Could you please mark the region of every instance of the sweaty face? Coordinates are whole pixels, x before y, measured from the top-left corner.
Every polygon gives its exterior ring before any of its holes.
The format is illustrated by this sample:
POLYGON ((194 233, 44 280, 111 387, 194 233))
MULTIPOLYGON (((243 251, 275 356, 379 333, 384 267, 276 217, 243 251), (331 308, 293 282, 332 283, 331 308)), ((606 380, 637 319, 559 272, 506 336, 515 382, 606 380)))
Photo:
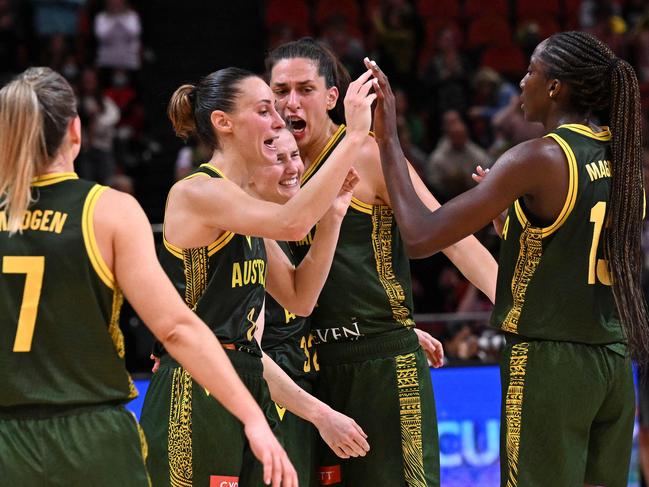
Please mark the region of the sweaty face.
POLYGON ((318 66, 314 61, 304 58, 296 58, 292 59, 283 59, 276 63, 271 72, 271 86, 277 105, 277 109, 286 121, 298 144, 301 149, 307 148, 315 135, 328 126, 329 120, 327 110, 334 107, 338 92, 336 88, 327 88, 324 77, 318 74, 318 66))
POLYGON ((551 80, 547 77, 544 63, 539 59, 538 54, 544 47, 545 41, 537 46, 531 57, 527 73, 520 82, 521 94, 521 106, 526 120, 543 122, 550 104, 549 85, 551 80))
POLYGON ((268 201, 283 204, 296 194, 299 189, 300 181, 304 168, 295 139, 288 130, 281 130, 275 144, 277 157, 274 163, 265 163, 257 165, 251 170, 250 179, 250 185, 258 196, 268 201))
POLYGON ((255 76, 242 80, 238 86, 240 93, 233 111, 229 115, 232 120, 232 133, 239 149, 251 163, 265 161, 276 161, 277 153, 275 143, 280 131, 285 125, 274 106, 272 94, 267 84, 261 79, 255 76))

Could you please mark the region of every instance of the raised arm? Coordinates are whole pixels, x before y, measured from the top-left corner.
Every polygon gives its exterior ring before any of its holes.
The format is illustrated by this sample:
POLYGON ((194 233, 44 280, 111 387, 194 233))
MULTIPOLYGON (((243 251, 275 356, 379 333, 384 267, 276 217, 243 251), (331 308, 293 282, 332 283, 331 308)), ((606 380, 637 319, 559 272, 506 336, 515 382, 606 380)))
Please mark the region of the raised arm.
POLYGON ((369 71, 350 84, 345 99, 345 112, 348 123, 346 136, 335 149, 325 165, 321 168, 308 185, 301 189, 296 196, 283 205, 261 201, 247 194, 236 184, 227 180, 212 178, 194 178, 177 183, 170 194, 168 206, 172 218, 181 222, 187 222, 186 216, 191 214, 198 224, 211 228, 231 231, 235 233, 279 240, 295 241, 304 237, 327 210, 338 193, 367 136, 371 121, 371 105, 377 95, 369 93, 372 83, 369 71))
POLYGON ((291 263, 275 241, 266 240, 266 247, 269 261, 267 282, 267 291, 286 309, 300 316, 307 316, 311 314, 328 275, 334 255, 340 231, 340 226, 351 201, 353 190, 358 181, 358 174, 352 167, 338 196, 323 218, 318 222, 316 234, 308 253, 297 267, 291 263))
POLYGON ((402 234, 414 254, 421 257, 433 254, 474 233, 486 225, 518 198, 527 194, 540 194, 539 187, 548 183, 548 178, 542 173, 546 162, 556 162, 556 154, 547 150, 548 141, 538 139, 518 145, 501 156, 482 183, 460 195, 433 212, 421 200, 414 187, 397 135, 394 97, 386 77, 375 65, 371 65, 377 80, 375 87, 378 102, 375 112, 375 133, 380 152, 381 161, 392 205, 402 234))
POLYGON ((137 313, 174 358, 229 411, 242 422, 254 454, 264 464, 264 478, 267 483, 273 482, 273 486, 286 485, 297 486, 297 476, 286 455, 272 433, 260 408, 239 378, 215 336, 209 329, 185 304, 161 268, 156 257, 153 238, 148 220, 135 200, 128 195, 109 189, 102 194, 98 201, 95 213, 94 225, 98 246, 108 268, 114 275, 115 285, 120 287, 137 313))

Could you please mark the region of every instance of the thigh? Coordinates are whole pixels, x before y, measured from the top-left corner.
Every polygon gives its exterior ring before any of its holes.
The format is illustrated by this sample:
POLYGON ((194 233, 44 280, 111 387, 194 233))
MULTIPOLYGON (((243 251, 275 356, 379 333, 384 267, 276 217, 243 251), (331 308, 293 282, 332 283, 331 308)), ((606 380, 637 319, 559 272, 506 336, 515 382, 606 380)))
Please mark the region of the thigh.
POLYGON ((161 367, 152 378, 143 407, 141 420, 149 445, 149 454, 147 463, 154 485, 209 485, 211 477, 238 478, 242 467, 244 444, 243 428, 240 423, 181 367, 161 367))
POLYGON ((321 485, 341 485, 350 486, 375 485, 425 485, 432 486, 439 485, 439 453, 433 393, 428 366, 422 350, 393 357, 321 367, 318 389, 318 395, 331 406, 355 419, 367 434, 370 450, 365 457, 341 460, 325 445, 321 442, 319 457, 319 472, 321 485))
POLYGON ((501 486, 546 486, 551 471, 553 487, 571 487, 583 485, 585 476, 589 436, 594 417, 606 394, 605 365, 599 360, 597 347, 568 343, 533 341, 506 346, 501 366, 502 398, 501 442, 501 486))
POLYGON ((606 359, 610 366, 610 390, 595 417, 591 428, 586 475, 586 482, 593 485, 604 485, 608 487, 623 487, 627 486, 632 446, 632 442, 635 414, 635 394, 632 369, 630 360, 608 351, 606 359))

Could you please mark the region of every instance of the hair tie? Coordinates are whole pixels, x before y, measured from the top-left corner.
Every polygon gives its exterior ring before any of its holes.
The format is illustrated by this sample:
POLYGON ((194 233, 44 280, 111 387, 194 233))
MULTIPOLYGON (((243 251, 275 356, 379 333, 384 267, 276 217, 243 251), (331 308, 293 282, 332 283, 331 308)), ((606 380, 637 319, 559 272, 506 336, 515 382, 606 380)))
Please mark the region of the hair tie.
POLYGON ((608 67, 609 71, 613 72, 622 61, 623 60, 618 57, 614 56, 615 57, 610 58, 608 62, 608 67))

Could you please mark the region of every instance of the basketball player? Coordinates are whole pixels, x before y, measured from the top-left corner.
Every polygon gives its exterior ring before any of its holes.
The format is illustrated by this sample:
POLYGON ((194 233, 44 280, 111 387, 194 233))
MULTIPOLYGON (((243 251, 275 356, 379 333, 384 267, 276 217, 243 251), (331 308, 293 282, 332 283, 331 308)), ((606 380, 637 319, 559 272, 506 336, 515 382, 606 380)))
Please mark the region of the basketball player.
MULTIPOLYGON (((310 312, 328 272, 344 209, 335 206, 325 215, 338 193, 370 125, 370 105, 375 96, 368 93, 371 85, 369 71, 352 84, 345 102, 352 135, 348 142, 340 146, 329 171, 322 174, 311 190, 302 191, 284 205, 265 201, 249 185, 252 172, 260 167, 279 164, 275 142, 285 124, 275 110, 270 89, 259 77, 238 68, 226 68, 206 76, 197 86, 184 85, 174 93, 168 109, 175 131, 180 137, 197 136, 214 151, 211 160, 171 189, 165 214, 164 245, 160 261, 188 305, 211 326, 240 375, 270 419, 278 416, 269 394, 279 404, 314 423, 336 453, 344 457, 364 455, 368 447, 363 431, 350 419, 320 402, 293 383, 267 356, 262 357, 257 338, 262 333, 265 287, 285 307, 295 313, 310 312), (309 258, 296 269, 273 240, 287 240, 302 237, 323 214, 323 235, 309 258)), ((259 466, 250 456, 239 423, 225 410, 215 407, 207 398, 210 392, 194 386, 191 376, 165 353, 154 376, 143 407, 142 423, 150 443, 149 467, 155 482, 182 485, 225 479, 239 482, 240 487, 260 484, 259 466)), ((285 180, 285 187, 298 186, 296 177, 285 180)))
POLYGON ((73 162, 80 150, 81 132, 75 95, 63 77, 48 68, 30 68, 0 90, 0 317, 0 374, 3 386, 0 395, 0 476, 2 485, 101 486, 142 486, 151 485, 145 467, 146 443, 133 416, 122 405, 138 393, 124 367, 124 343, 118 324, 122 292, 163 344, 241 423, 255 456, 263 462, 265 484, 297 486, 296 474, 268 426, 264 415, 236 374, 216 338, 178 296, 156 259, 149 223, 140 207, 130 196, 78 178, 73 171, 73 162))
MULTIPOLYGON (((368 435, 373 447, 365 457, 341 461, 324 447, 319 460, 321 482, 327 485, 439 485, 439 454, 433 394, 426 355, 418 343, 418 336, 432 363, 438 367, 442 360, 442 345, 429 335, 414 329, 408 250, 401 238, 391 207, 380 165, 378 148, 373 138, 366 134, 360 156, 352 162, 360 177, 343 223, 332 267, 313 314, 310 318, 320 369, 315 395, 334 408, 354 418, 368 435)), ((302 190, 310 189, 315 178, 331 164, 331 155, 349 136, 339 98, 346 90, 350 75, 328 49, 308 38, 278 46, 267 58, 267 70, 278 107, 295 137, 306 168, 302 181, 302 190)), ((471 236, 446 250, 447 255, 473 283, 494 300, 497 267, 494 258, 471 236)), ((433 210, 440 206, 414 171, 409 169, 416 191, 433 210)), ((316 231, 292 246, 297 256, 303 256, 309 248, 316 231)))
POLYGON ((646 363, 649 352, 647 315, 641 287, 640 234, 643 204, 639 90, 634 69, 593 36, 582 32, 564 32, 551 36, 536 47, 521 85, 523 110, 527 120, 543 122, 548 136, 519 144, 501 156, 480 184, 431 213, 414 194, 397 136, 394 101, 387 79, 375 64, 367 63, 378 79, 379 102, 375 115, 375 129, 389 190, 404 238, 419 256, 429 255, 476 231, 509 207, 503 228, 497 294, 492 323, 506 333, 507 342, 502 363, 501 486, 553 485, 557 487, 592 486, 623 487, 627 483, 635 409, 631 357, 646 363), (601 127, 597 114, 611 125, 601 127))

